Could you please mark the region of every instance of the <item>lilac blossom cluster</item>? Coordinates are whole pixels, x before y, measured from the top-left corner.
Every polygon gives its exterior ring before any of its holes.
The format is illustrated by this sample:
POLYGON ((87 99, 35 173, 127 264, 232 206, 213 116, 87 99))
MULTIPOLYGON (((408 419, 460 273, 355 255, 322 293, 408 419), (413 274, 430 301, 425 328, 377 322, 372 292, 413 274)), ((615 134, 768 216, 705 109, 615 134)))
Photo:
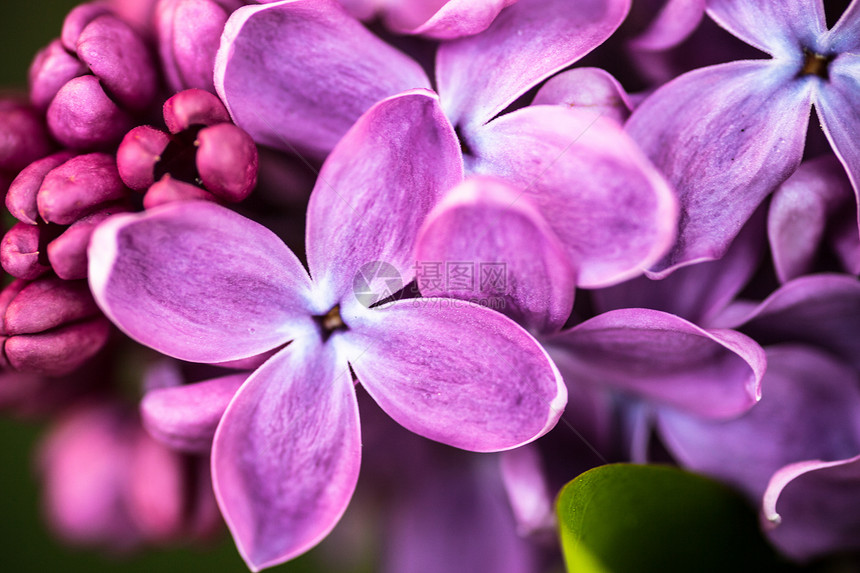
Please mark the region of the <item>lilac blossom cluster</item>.
POLYGON ((291 560, 319 544, 364 495, 382 500, 367 518, 383 524, 379 569, 395 572, 544 572, 560 561, 552 500, 562 485, 590 467, 611 461, 662 461, 715 477, 738 489, 760 513, 762 530, 783 555, 800 563, 860 548, 860 243, 856 200, 860 165, 860 0, 836 8, 814 0, 412 0, 116 0, 85 3, 68 13, 60 35, 32 61, 27 98, 0 101, 0 175, 12 224, 0 243, 0 262, 9 279, 0 295, 0 408, 56 420, 39 456, 48 517, 62 537, 116 549, 210 538, 222 517, 244 561, 255 571, 291 560))

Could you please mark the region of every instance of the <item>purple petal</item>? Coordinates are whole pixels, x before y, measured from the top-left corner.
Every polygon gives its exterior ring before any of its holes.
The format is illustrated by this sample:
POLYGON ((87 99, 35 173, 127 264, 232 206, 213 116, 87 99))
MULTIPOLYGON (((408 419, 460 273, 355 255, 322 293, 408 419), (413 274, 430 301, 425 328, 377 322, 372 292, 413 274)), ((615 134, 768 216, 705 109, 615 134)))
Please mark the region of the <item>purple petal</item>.
POLYGON ((76 57, 64 48, 61 42, 58 38, 52 42, 38 53, 31 64, 28 75, 29 91, 30 100, 34 107, 44 112, 48 107, 51 101, 60 89, 66 82, 87 72, 86 66, 76 57))
POLYGON ((786 283, 759 305, 751 308, 743 304, 736 310, 731 307, 720 317, 714 320, 722 327, 739 329, 763 344, 786 342, 800 342, 820 347, 835 353, 848 362, 860 368, 860 323, 857 319, 860 314, 860 284, 854 276, 823 274, 802 277, 786 283))
POLYGON ((807 47, 816 51, 820 49, 819 40, 826 30, 824 10, 821 0, 782 0, 778 2, 739 0, 707 0, 707 13, 721 26, 745 42, 761 50, 777 57, 802 58, 801 46, 807 47))
POLYGON ((123 182, 129 187, 138 191, 145 191, 154 183, 155 169, 170 141, 170 137, 164 132, 149 126, 143 125, 134 128, 125 135, 117 150, 116 157, 116 165, 123 182))
POLYGON ((476 34, 486 29, 504 8, 518 1, 516 0, 448 0, 444 1, 436 0, 422 1, 408 0, 404 2, 395 2, 386 12, 386 22, 391 29, 400 34, 417 34, 436 39, 447 40, 476 34))
POLYGON ((318 337, 311 335, 296 341, 271 359, 245 383, 230 404, 218 428, 213 446, 212 465, 214 487, 220 507, 243 558, 254 571, 286 561, 310 549, 331 531, 345 510, 356 484, 361 456, 361 442, 357 404, 350 371, 344 359, 336 355, 332 345, 321 345, 318 337))
POLYGON ((860 480, 860 455, 841 460, 825 462, 818 460, 799 462, 785 466, 775 473, 769 483, 763 499, 764 517, 770 521, 767 531, 770 540, 784 553, 798 560, 806 560, 826 553, 857 550, 860 537, 860 524, 857 519, 860 509, 860 497, 857 493, 860 480))
POLYGON ((285 151, 305 153, 317 157, 325 156, 358 118, 375 103, 387 97, 412 88, 429 87, 429 81, 419 65, 375 36, 353 19, 334 0, 296 0, 298 1, 244 7, 234 12, 226 24, 215 66, 215 86, 237 125, 247 131, 258 144, 271 146, 285 151))
MULTIPOLYGON (((810 272, 814 267, 825 233, 829 217, 837 212, 846 210, 854 203, 852 190, 843 168, 833 156, 827 155, 803 163, 793 175, 775 192, 770 205, 768 217, 768 235, 776 273, 782 283, 810 272)), ((855 224, 854 234, 858 235, 855 224)))
POLYGON ((89 250, 90 284, 97 301, 107 315, 134 339, 171 356, 196 362, 219 362, 252 356, 282 345, 313 324, 308 312, 311 284, 299 261, 275 235, 265 228, 222 207, 208 202, 177 202, 137 215, 119 215, 103 223, 94 233, 89 250))
POLYGON ((193 384, 152 390, 145 395, 141 403, 141 413, 144 426, 153 437, 172 448, 177 450, 200 453, 209 453, 217 426, 229 403, 249 374, 241 373, 213 379, 193 384))
POLYGON ((754 341, 736 332, 728 330, 705 330, 674 315, 647 309, 625 309, 604 313, 556 336, 546 339, 546 343, 570 355, 569 368, 577 377, 568 383, 584 382, 611 387, 636 394, 656 403, 670 406, 707 418, 721 418, 740 414, 754 405, 759 397, 759 384, 765 369, 765 354, 754 341))
POLYGON ((256 186, 258 162, 257 148, 248 134, 233 124, 225 123, 203 128, 197 135, 197 144, 196 165, 202 181, 207 190, 226 201, 235 202, 244 200, 256 186))
POLYGON ((215 95, 200 89, 192 89, 185 90, 174 95, 165 102, 163 108, 163 114, 166 125, 171 133, 176 134, 195 125, 207 126, 230 122, 230 117, 222 102, 215 95))
POLYGON ((560 375, 544 350, 527 332, 503 315, 468 302, 440 298, 404 300, 370 310, 355 302, 344 309, 344 319, 351 328, 341 337, 358 380, 385 412, 401 425, 422 436, 463 449, 486 452, 510 449, 531 441, 549 431, 558 420, 566 402, 567 392, 560 375))
POLYGON ((462 159, 456 135, 441 110, 436 95, 426 90, 415 90, 384 100, 364 114, 336 147, 322 168, 309 203, 307 219, 307 254, 312 277, 331 298, 329 308, 353 288, 353 278, 369 264, 380 261, 394 268, 405 285, 414 277, 414 243, 420 225, 442 194, 462 180, 462 159))
POLYGON ((526 199, 520 199, 520 192, 501 181, 477 176, 452 189, 430 214, 420 230, 416 245, 417 275, 418 287, 424 296, 444 297, 475 301, 500 311, 522 324, 539 332, 551 332, 559 330, 570 315, 574 299, 575 271, 558 239, 539 213, 526 199), (458 267, 467 270, 466 281, 451 280, 451 275, 458 267), (432 273, 438 268, 443 270, 440 276, 432 273))
POLYGON ((437 82, 446 114, 454 125, 464 124, 470 131, 491 119, 531 87, 581 58, 608 38, 620 24, 629 10, 630 0, 583 0, 572 7, 567 0, 521 0, 502 12, 488 29, 477 35, 441 44, 437 57, 437 82))
POLYGON ((152 184, 146 192, 143 201, 143 206, 146 210, 150 210, 156 207, 170 203, 180 201, 210 201, 214 202, 218 200, 213 194, 195 185, 181 181, 170 176, 170 174, 165 174, 161 179, 152 184))
POLYGON ((623 308, 647 308, 675 314, 696 324, 706 325, 734 299, 754 275, 762 258, 764 249, 762 217, 753 217, 735 239, 727 252, 721 259, 699 263, 678 269, 669 276, 660 280, 638 277, 615 286, 594 291, 592 295, 598 312, 623 308))
POLYGON ((478 173, 500 176, 516 186, 536 205, 564 245, 570 258, 579 269, 578 285, 587 288, 606 286, 637 275, 660 258, 673 241, 677 207, 674 193, 634 143, 615 122, 600 118, 598 113, 559 106, 533 106, 502 116, 482 128, 468 143, 476 156, 473 169, 478 173))
POLYGON ((601 69, 583 67, 569 70, 552 77, 539 89, 531 105, 565 105, 569 107, 584 107, 599 113, 603 117, 615 120, 622 124, 628 117, 633 106, 625 90, 613 76, 601 69))
POLYGON ((665 84, 636 108, 625 127, 678 190, 682 206, 678 237, 673 250, 652 269, 664 275, 677 266, 722 257, 734 237, 765 197, 787 178, 799 165, 803 149, 810 108, 813 79, 795 80, 796 67, 777 65, 769 61, 740 61, 696 70, 665 84))
POLYGON ((768 370, 762 381, 762 400, 744 415, 733 420, 709 421, 678 412, 662 411, 657 415, 660 432, 669 449, 685 467, 721 478, 740 488, 752 499, 761 499, 771 475, 785 464, 808 459, 840 459, 860 451, 860 387, 857 374, 853 369, 826 353, 799 345, 770 346, 767 351, 768 370))
POLYGON ((860 147, 856 135, 860 125, 860 99, 857 88, 860 77, 860 56, 853 54, 842 54, 831 63, 828 69, 829 81, 819 86, 815 100, 816 110, 821 118, 821 125, 837 156, 844 166, 855 192, 855 196, 860 197, 860 147))
POLYGON ((698 26, 704 14, 706 0, 666 0, 659 12, 645 30, 630 40, 630 45, 633 49, 651 51, 663 51, 673 48, 685 40, 698 26))
POLYGON ((832 27, 823 43, 829 47, 832 53, 856 52, 860 44, 860 4, 856 0, 852 0, 851 4, 847 7, 835 25, 832 27))
POLYGON ((88 270, 87 250, 90 239, 96 227, 103 221, 112 215, 117 213, 126 212, 127 209, 121 207, 108 209, 94 213, 76 221, 59 236, 48 244, 47 255, 53 269, 57 276, 65 280, 86 279, 88 270))

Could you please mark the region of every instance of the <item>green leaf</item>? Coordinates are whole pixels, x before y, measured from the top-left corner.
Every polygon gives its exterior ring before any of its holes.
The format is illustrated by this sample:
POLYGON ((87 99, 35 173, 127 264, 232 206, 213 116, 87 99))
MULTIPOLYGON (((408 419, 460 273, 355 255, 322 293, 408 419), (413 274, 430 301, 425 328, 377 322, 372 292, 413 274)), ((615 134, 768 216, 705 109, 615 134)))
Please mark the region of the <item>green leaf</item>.
POLYGON ((571 573, 726 572, 791 571, 790 567, 779 559, 760 531, 754 510, 734 491, 715 481, 671 467, 615 464, 595 468, 577 477, 562 489, 557 502, 561 539, 567 568, 571 573))

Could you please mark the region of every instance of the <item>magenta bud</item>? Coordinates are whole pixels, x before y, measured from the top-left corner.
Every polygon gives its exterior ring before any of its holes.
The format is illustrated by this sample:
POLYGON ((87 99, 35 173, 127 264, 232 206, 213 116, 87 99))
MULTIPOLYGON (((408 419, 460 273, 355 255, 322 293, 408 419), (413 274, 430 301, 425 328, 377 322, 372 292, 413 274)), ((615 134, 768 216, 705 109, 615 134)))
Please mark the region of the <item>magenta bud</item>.
POLYGON ((226 201, 235 202, 244 200, 256 186, 257 177, 258 159, 256 145, 250 136, 242 129, 230 123, 222 123, 201 130, 196 138, 199 144, 196 156, 196 164, 201 179, 206 189, 226 201))
POLYGON ((19 371, 40 373, 49 376, 61 376, 72 372, 81 366, 101 349, 107 341, 110 333, 110 323, 105 317, 99 316, 86 321, 78 322, 37 334, 13 336, 7 339, 4 346, 4 352, 10 365, 19 371))
POLYGON ((198 88, 215 92, 213 80, 215 56, 220 46, 221 35, 229 14, 217 3, 211 0, 163 0, 157 5, 156 20, 160 59, 170 88, 175 91, 190 88, 198 88))
POLYGON ((47 174, 37 195, 38 212, 45 221, 66 225, 111 203, 129 198, 129 193, 121 179, 113 156, 105 153, 92 153, 75 157, 47 174))
POLYGON ((196 125, 208 126, 231 121, 228 111, 219 98, 211 93, 200 89, 189 89, 176 94, 167 100, 163 107, 163 114, 165 122, 170 132, 175 134, 196 125))
POLYGON ((89 2, 77 6, 68 13, 64 21, 61 36, 61 41, 66 50, 74 53, 77 47, 78 39, 85 28, 90 22, 102 15, 111 14, 110 10, 106 4, 102 2, 89 2))
POLYGON ((87 261, 87 249, 90 238, 97 225, 115 213, 129 211, 122 206, 108 209, 91 214, 76 221, 58 237, 47 245, 47 255, 53 269, 57 276, 66 280, 84 279, 88 276, 87 261))
POLYGON ((0 169, 16 173, 34 161, 48 155, 54 148, 41 115, 30 106, 16 101, 6 100, 0 102, 0 169))
POLYGON ((130 516, 144 538, 152 542, 167 542, 180 536, 183 532, 185 524, 185 510, 188 505, 188 489, 185 481, 192 476, 187 475, 185 460, 178 454, 151 438, 142 427, 138 427, 133 443, 128 488, 128 504, 130 516))
POLYGON ((64 48, 60 40, 55 40, 36 54, 29 70, 29 80, 30 100, 33 106, 43 112, 47 109, 51 101, 63 85, 72 79, 88 72, 86 66, 64 48))
POLYGON ((117 151, 116 161, 120 176, 126 185, 132 189, 139 191, 146 191, 154 182, 155 165, 161 160, 161 155, 170 141, 169 135, 150 126, 140 126, 129 131, 123 139, 117 151))
POLYGON ((71 409, 53 428, 41 446, 38 455, 46 517, 54 532, 67 542, 90 545, 106 545, 115 549, 126 549, 138 543, 139 538, 128 517, 122 502, 123 492, 127 482, 130 459, 128 447, 128 434, 124 424, 125 413, 122 409, 106 404, 90 404, 71 409))
POLYGON ((69 151, 62 151, 35 161, 23 169, 13 181, 9 187, 6 197, 6 206, 10 214, 22 222, 32 225, 36 225, 38 221, 37 193, 42 184, 47 173, 69 160, 75 154, 69 151))
POLYGON ((155 68, 146 46, 133 29, 121 20, 111 15, 101 15, 90 22, 83 30, 78 38, 76 50, 79 57, 100 80, 105 91, 123 107, 133 110, 144 110, 154 98, 157 87, 157 78, 155 68))
POLYGON ((49 106, 47 113, 48 126, 55 138, 65 146, 75 149, 93 149, 105 147, 118 142, 132 126, 132 119, 107 96, 97 77, 92 75, 85 75, 73 79, 65 84, 59 91, 49 106))
POLYGON ((194 185, 180 181, 167 174, 163 176, 160 180, 152 185, 146 193, 143 200, 143 205, 145 209, 150 209, 159 205, 176 201, 191 200, 200 200, 217 201, 216 197, 207 191, 194 185))
POLYGON ((46 265, 44 257, 40 254, 41 230, 38 226, 21 223, 17 223, 5 234, 0 244, 0 263, 5 271, 17 278, 27 280, 33 280, 50 270, 50 266, 46 265))
POLYGON ((28 283, 23 287, 11 301, 5 309, 3 327, 3 334, 12 335, 39 333, 101 314, 89 291, 86 281, 65 281, 52 276, 28 283))

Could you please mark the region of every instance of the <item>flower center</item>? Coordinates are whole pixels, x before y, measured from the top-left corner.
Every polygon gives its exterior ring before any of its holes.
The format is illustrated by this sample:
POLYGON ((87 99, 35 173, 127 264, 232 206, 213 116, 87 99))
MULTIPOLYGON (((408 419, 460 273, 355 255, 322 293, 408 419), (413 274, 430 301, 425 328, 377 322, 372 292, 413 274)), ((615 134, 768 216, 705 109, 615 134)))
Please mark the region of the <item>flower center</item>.
POLYGON ((167 173, 174 179, 200 187, 203 186, 196 164, 196 155, 199 144, 197 137, 198 133, 203 129, 204 125, 196 125, 172 136, 167 146, 161 155, 161 159, 157 162, 154 168, 154 178, 157 182, 167 173))
POLYGON ((813 75, 820 77, 823 79, 829 79, 828 69, 829 63, 834 60, 835 55, 824 55, 816 53, 808 49, 804 48, 804 62, 799 74, 800 76, 813 75))
POLYGON ((339 330, 346 330, 348 329, 347 325, 343 322, 340 312, 339 303, 324 315, 314 317, 316 320, 320 328, 323 340, 327 340, 333 333, 339 330))

